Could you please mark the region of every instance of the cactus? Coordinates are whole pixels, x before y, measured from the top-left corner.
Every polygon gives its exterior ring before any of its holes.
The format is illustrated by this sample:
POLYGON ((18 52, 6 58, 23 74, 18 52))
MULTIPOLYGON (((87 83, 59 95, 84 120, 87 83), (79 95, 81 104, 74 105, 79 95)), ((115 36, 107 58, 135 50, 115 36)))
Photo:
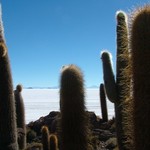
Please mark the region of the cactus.
POLYGON ((138 9, 132 14, 131 31, 131 59, 133 78, 133 95, 134 125, 135 149, 138 150, 146 150, 150 149, 150 122, 149 118, 150 114, 150 81, 149 77, 150 73, 150 5, 145 6, 138 9))
POLYGON ((81 71, 77 66, 73 65, 70 65, 66 67, 63 67, 61 76, 60 99, 60 104, 61 118, 60 122, 61 132, 61 136, 62 150, 87 150, 88 148, 88 121, 85 109, 84 90, 84 86, 83 75, 81 71))
POLYGON ((103 67, 103 71, 104 77, 103 75, 104 81, 104 83, 108 99, 112 102, 114 103, 116 101, 117 97, 116 86, 115 79, 112 67, 111 60, 111 56, 109 52, 105 51, 103 51, 103 53, 101 55, 102 63, 103 67))
POLYGON ((52 133, 49 137, 49 149, 52 150, 58 150, 58 143, 57 136, 53 134, 52 133))
POLYGON ((17 124, 18 131, 21 131, 19 132, 18 133, 18 141, 19 149, 24 149, 26 146, 26 130, 25 119, 25 115, 24 104, 23 99, 21 94, 22 90, 22 85, 18 84, 20 85, 17 85, 16 90, 14 92, 16 106, 16 110, 17 124))
POLYGON ((5 42, 3 32, 2 15, 0 11, 0 150, 18 150, 17 137, 17 132, 16 119, 15 114, 16 116, 15 109, 15 103, 13 91, 13 85, 11 71, 8 53, 5 42))
POLYGON ((100 84, 100 100, 101 106, 102 116, 103 122, 107 122, 108 120, 108 116, 107 105, 105 93, 104 86, 104 84, 100 84))
POLYGON ((47 126, 43 126, 41 132, 42 130, 42 138, 43 150, 49 150, 49 130, 47 126))
POLYGON ((27 143, 32 143, 37 136, 37 133, 29 127, 27 127, 26 134, 27 143))
POLYGON ((130 97, 131 83, 131 76, 129 73, 129 64, 130 60, 129 53, 128 34, 127 19, 127 17, 125 13, 121 11, 120 10, 117 14, 117 50, 116 77, 116 78, 117 99, 115 105, 116 117, 116 121, 118 141, 119 148, 122 150, 131 150, 133 147, 132 127, 132 108, 131 110, 132 102, 130 97))
POLYGON ((128 32, 127 27, 126 16, 124 12, 120 11, 117 14, 117 60, 116 83, 113 75, 112 70, 110 62, 110 57, 108 53, 106 52, 102 53, 103 68, 104 72, 104 77, 106 92, 109 99, 111 101, 115 103, 115 109, 117 132, 118 146, 120 150, 129 150, 133 148, 133 145, 132 132, 130 128, 132 127, 132 117, 127 117, 130 115, 131 111, 130 92, 131 77, 127 75, 129 75, 129 61, 128 40, 128 32))

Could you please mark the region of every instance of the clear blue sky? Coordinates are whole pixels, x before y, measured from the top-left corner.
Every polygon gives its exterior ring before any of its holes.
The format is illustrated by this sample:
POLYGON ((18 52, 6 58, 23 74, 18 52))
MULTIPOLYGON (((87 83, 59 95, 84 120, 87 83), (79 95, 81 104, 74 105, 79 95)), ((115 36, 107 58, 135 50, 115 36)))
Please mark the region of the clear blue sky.
POLYGON ((150 2, 147 0, 12 0, 1 0, 3 15, 4 31, 10 59, 13 78, 14 86, 19 83, 23 84, 24 87, 46 87, 59 86, 60 74, 60 67, 66 64, 76 64, 81 68, 84 74, 85 86, 99 85, 103 81, 102 68, 102 64, 100 58, 100 51, 107 48, 113 55, 114 66, 115 68, 116 38, 116 21, 115 17, 116 11, 121 10, 128 12, 134 7, 150 2))

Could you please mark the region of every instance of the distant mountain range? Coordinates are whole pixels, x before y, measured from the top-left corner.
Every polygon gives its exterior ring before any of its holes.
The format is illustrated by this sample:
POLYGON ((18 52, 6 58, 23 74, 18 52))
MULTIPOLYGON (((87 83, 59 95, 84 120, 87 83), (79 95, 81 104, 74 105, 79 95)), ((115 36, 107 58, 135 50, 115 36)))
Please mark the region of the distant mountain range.
POLYGON ((99 88, 99 86, 95 85, 87 87, 88 88, 99 88))
MULTIPOLYGON (((24 87, 24 89, 59 89, 59 87, 57 86, 53 86, 55 87, 24 87)), ((100 88, 98 86, 94 85, 93 86, 85 87, 88 88, 100 88)))
POLYGON ((56 87, 24 87, 24 89, 58 89, 57 85, 56 87))

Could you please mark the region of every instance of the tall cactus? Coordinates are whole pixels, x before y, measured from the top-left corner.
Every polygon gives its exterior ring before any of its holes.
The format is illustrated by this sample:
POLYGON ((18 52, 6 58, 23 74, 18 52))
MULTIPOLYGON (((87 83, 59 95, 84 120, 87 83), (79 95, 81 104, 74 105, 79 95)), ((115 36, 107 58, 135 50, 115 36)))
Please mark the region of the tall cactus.
POLYGON ((18 84, 16 87, 16 90, 14 92, 16 107, 16 115, 17 121, 18 135, 18 139, 19 149, 24 149, 26 146, 26 131, 25 116, 25 111, 23 98, 21 94, 22 90, 22 85, 18 84))
POLYGON ((133 97, 134 123, 135 149, 138 150, 146 150, 150 149, 150 118, 149 120, 150 114, 150 77, 149 79, 150 71, 150 4, 145 6, 138 9, 132 14, 131 31, 131 50, 132 62, 133 82, 133 97))
POLYGON ((128 41, 128 32, 127 27, 126 16, 124 12, 121 11, 117 13, 117 60, 116 83, 115 81, 112 70, 110 62, 110 57, 108 53, 106 52, 102 53, 102 58, 104 74, 104 79, 106 90, 107 95, 110 100, 111 101, 115 103, 116 124, 117 128, 117 132, 118 146, 120 150, 128 150, 132 149, 132 139, 130 127, 131 122, 129 122, 133 119, 127 116, 130 115, 131 109, 128 109, 131 104, 129 100, 130 98, 130 81, 131 81, 128 75, 129 60, 128 41))
POLYGON ((133 148, 132 125, 132 111, 131 106, 132 108, 132 102, 130 97, 131 83, 131 76, 129 73, 129 64, 130 60, 129 55, 128 33, 127 21, 127 17, 125 13, 121 11, 120 10, 117 14, 117 50, 116 77, 117 101, 116 99, 116 103, 115 105, 116 113, 116 123, 118 132, 120 132, 118 136, 118 144, 120 149, 123 150, 129 150, 133 148))
POLYGON ((60 99, 61 120, 60 124, 61 126, 61 132, 62 150, 87 150, 88 148, 88 122, 86 116, 85 108, 84 91, 84 86, 83 76, 80 69, 76 66, 74 65, 70 65, 68 66, 63 68, 61 76, 60 99))
POLYGON ((107 105, 105 93, 104 86, 104 84, 100 84, 100 90, 99 94, 100 92, 100 97, 101 109, 103 122, 107 122, 108 120, 108 116, 107 105))
POLYGON ((0 12, 0 150, 18 150, 17 137, 17 132, 15 112, 15 104, 13 90, 12 76, 11 73, 10 64, 8 56, 8 52, 6 46, 3 33, 2 14, 1 9, 0 12))

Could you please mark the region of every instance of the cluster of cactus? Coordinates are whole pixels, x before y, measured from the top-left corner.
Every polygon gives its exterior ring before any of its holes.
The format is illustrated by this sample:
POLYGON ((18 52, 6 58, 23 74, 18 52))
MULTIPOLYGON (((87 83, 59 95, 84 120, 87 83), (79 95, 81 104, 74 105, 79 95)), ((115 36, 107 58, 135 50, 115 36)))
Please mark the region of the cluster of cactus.
MULTIPOLYGON (((150 72, 150 27, 150 6, 147 5, 138 9, 131 14, 131 24, 129 29, 130 35, 128 32, 127 16, 124 12, 120 11, 117 14, 117 44, 116 79, 113 72, 110 55, 107 51, 103 52, 101 56, 103 65, 104 83, 100 85, 100 96, 103 121, 107 123, 108 119, 105 91, 109 100, 115 104, 116 131, 117 131, 118 146, 119 150, 148 150, 150 147, 150 123, 149 119, 150 111, 150 82, 149 78, 150 72)), ((88 118, 85 106, 84 84, 83 75, 80 69, 75 65, 70 65, 62 68, 60 84, 60 108, 61 114, 59 126, 60 128, 60 144, 62 150, 91 150, 90 143, 90 134, 88 118)), ((25 114, 23 99, 21 93, 22 89, 22 85, 17 85, 16 89, 13 93, 13 84, 9 59, 3 32, 3 28, 1 12, 0 13, 0 107, 0 150, 12 150, 25 149, 26 145, 26 137, 25 114)), ((42 138, 43 150, 58 150, 58 143, 56 135, 50 134, 48 129, 45 125, 42 129, 42 138)))
MULTIPOLYGON (((61 119, 60 119, 61 139, 60 143, 63 150, 91 150, 92 148, 89 143, 89 139, 90 135, 88 117, 86 111, 85 104, 85 100, 84 83, 83 76, 81 70, 77 66, 73 65, 69 65, 68 67, 64 67, 61 76, 60 99, 60 103, 61 119)), ((26 134, 25 117, 25 113, 23 99, 21 93, 22 89, 22 85, 17 85, 16 89, 17 90, 13 91, 13 84, 8 54, 3 34, 3 29, 2 20, 0 20, 0 79, 0 107, 1 105, 0 114, 0 121, 1 119, 0 128, 0 150, 18 150, 29 149, 32 147, 26 147, 26 134)), ((58 143, 56 135, 49 135, 49 130, 45 125, 42 129, 42 138, 43 150, 58 150, 58 143)))
POLYGON ((42 138, 43 150, 58 150, 58 145, 57 136, 53 134, 51 134, 50 135, 49 130, 47 126, 43 126, 41 131, 42 133, 42 138))
POLYGON ((115 104, 116 129, 117 133, 118 145, 119 150, 146 150, 150 148, 150 132, 149 128, 150 124, 149 120, 150 108, 150 87, 149 73, 150 71, 150 51, 149 53, 150 45, 150 5, 145 6, 135 10, 131 15, 131 22, 129 30, 129 36, 128 34, 128 30, 126 14, 122 12, 117 13, 117 55, 116 80, 113 72, 110 57, 110 55, 107 51, 103 52, 101 56, 103 64, 104 82, 107 95, 108 99, 115 104))
MULTIPOLYGON (((89 150, 93 148, 89 144, 89 139, 90 135, 89 128, 89 124, 85 106, 84 83, 83 76, 81 71, 78 67, 74 65, 69 66, 64 68, 61 75, 60 101, 60 105, 61 117, 60 122, 61 134, 61 142, 62 150, 68 150, 72 149, 79 150, 89 150)), ((3 30, 2 19, 0 22, 0 82, 0 107, 1 105, 0 114, 0 121, 1 119, 0 128, 0 150, 16 150, 29 149, 32 147, 26 147, 26 134, 25 117, 25 113, 23 99, 21 93, 22 89, 22 85, 17 85, 16 89, 17 90, 13 91, 13 84, 8 54, 3 34, 3 30)), ((42 127, 42 141, 44 150, 58 150, 58 142, 56 136, 52 135, 49 136, 49 132, 47 127, 42 127)))

